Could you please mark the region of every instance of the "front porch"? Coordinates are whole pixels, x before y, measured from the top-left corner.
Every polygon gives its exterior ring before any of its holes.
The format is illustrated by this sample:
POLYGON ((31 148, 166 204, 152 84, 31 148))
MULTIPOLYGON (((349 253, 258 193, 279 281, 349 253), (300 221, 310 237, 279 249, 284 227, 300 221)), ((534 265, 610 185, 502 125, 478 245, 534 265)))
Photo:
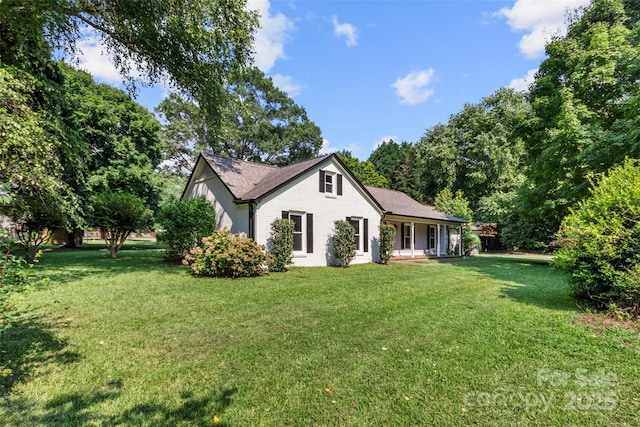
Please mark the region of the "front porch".
POLYGON ((460 258, 460 256, 456 254, 457 255, 442 255, 438 256, 434 255, 417 255, 412 258, 411 256, 394 256, 389 260, 392 262, 400 262, 398 263, 406 262, 410 262, 418 260, 445 259, 451 259, 460 258))
POLYGON ((449 257, 458 257, 463 255, 461 242, 462 225, 458 223, 450 223, 412 218, 392 218, 386 217, 385 222, 392 225, 396 228, 396 237, 392 257, 393 261, 449 257))

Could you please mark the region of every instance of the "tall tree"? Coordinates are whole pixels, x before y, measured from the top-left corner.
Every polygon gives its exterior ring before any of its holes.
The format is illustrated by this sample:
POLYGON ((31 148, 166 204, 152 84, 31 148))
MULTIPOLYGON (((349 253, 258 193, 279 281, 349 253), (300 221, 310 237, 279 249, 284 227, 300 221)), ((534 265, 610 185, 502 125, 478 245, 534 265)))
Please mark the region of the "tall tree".
POLYGON ((225 79, 240 70, 250 60, 254 29, 258 26, 256 13, 247 10, 245 0, 124 0, 114 1, 92 0, 4 0, 0 5, 0 36, 4 62, 16 64, 23 62, 32 63, 37 60, 28 48, 40 42, 41 36, 46 35, 45 41, 51 49, 61 49, 72 55, 77 54, 77 43, 85 26, 98 32, 105 49, 125 80, 135 82, 138 73, 144 76, 144 83, 155 83, 167 78, 175 86, 200 102, 201 107, 212 113, 210 117, 216 117, 224 92, 225 79))
POLYGON ((404 192, 415 199, 420 200, 424 199, 420 193, 418 184, 419 180, 419 171, 416 167, 416 153, 414 147, 411 143, 407 142, 398 143, 391 140, 382 143, 373 151, 368 160, 374 165, 375 171, 387 179, 389 188, 404 192))
POLYGON ((236 76, 227 87, 228 91, 222 113, 222 125, 218 128, 211 126, 211 118, 206 112, 175 94, 164 100, 156 110, 165 120, 164 135, 170 148, 168 159, 170 165, 183 169, 187 159, 194 157, 198 150, 206 148, 219 155, 239 159, 277 165, 283 165, 308 159, 317 155, 322 145, 321 131, 317 125, 310 121, 304 108, 298 105, 285 93, 274 85, 272 79, 267 77, 257 68, 252 68, 236 76))
POLYGON ((369 161, 361 161, 353 156, 351 152, 347 150, 342 151, 337 153, 339 157, 356 177, 365 185, 383 188, 388 188, 388 180, 383 176, 375 171, 373 164, 369 161))
MULTIPOLYGON (((7 167, 0 171, 0 191, 4 192, 2 211, 27 224, 34 220, 41 225, 39 212, 51 213, 52 208, 62 209, 66 222, 76 222, 79 218, 70 219, 77 210, 75 192, 86 184, 83 154, 90 145, 81 139, 65 88, 65 78, 59 64, 52 60, 52 50, 62 50, 74 57, 84 29, 88 27, 100 33, 106 51, 126 81, 134 87, 136 79, 132 77, 140 71, 146 84, 166 79, 189 96, 198 100, 201 107, 217 119, 224 97, 224 87, 230 76, 241 71, 250 60, 253 32, 257 24, 256 14, 246 9, 244 1, 214 0, 5 0, 0 3, 0 66, 3 91, 17 100, 0 113, 3 127, 12 132, 0 132, 0 153, 7 167)), ((133 171, 125 166, 120 166, 121 176, 133 171)), ((145 177, 132 176, 139 182, 145 177)), ((119 131, 116 127, 111 129, 115 135, 119 131)))
POLYGON ((500 223, 509 209, 516 190, 522 184, 524 177, 521 171, 524 143, 517 133, 519 128, 527 116, 529 109, 523 94, 507 88, 501 88, 493 94, 484 98, 478 104, 466 104, 462 111, 451 116, 448 123, 438 125, 428 130, 416 146, 419 167, 421 171, 421 190, 426 200, 433 201, 435 196, 444 189, 449 189, 454 192, 460 190, 468 197, 471 207, 476 213, 477 220, 500 223))
POLYGON ((513 245, 520 246, 537 242, 541 245, 547 244, 572 206, 588 195, 589 184, 588 175, 601 173, 618 164, 626 157, 640 158, 640 56, 640 27, 638 21, 640 3, 620 0, 594 0, 581 16, 572 16, 566 37, 558 37, 546 46, 548 58, 541 64, 529 96, 533 115, 523 129, 526 142, 529 183, 521 190, 518 210, 512 219, 513 245), (525 228, 530 231, 526 236, 521 233, 525 228))
POLYGON ((58 227, 64 227, 78 220, 76 200, 72 188, 65 181, 65 168, 59 157, 59 153, 68 153, 69 147, 64 123, 59 114, 61 110, 54 105, 52 110, 38 110, 37 105, 42 86, 38 87, 36 79, 29 74, 13 67, 0 68, 0 189, 4 196, 0 203, 0 213, 12 219, 18 226, 18 238, 27 251, 27 261, 32 262, 40 245, 48 240, 51 229, 58 227))
POLYGON ((76 192, 86 199, 88 193, 108 191, 126 191, 143 199, 154 211, 159 204, 160 183, 154 170, 161 161, 163 145, 160 135, 160 124, 152 113, 132 100, 130 96, 124 92, 104 84, 96 84, 90 75, 63 64, 62 68, 66 78, 67 96, 73 108, 72 119, 80 139, 83 143, 83 151, 76 154, 83 162, 78 173, 85 175, 75 180, 76 192))

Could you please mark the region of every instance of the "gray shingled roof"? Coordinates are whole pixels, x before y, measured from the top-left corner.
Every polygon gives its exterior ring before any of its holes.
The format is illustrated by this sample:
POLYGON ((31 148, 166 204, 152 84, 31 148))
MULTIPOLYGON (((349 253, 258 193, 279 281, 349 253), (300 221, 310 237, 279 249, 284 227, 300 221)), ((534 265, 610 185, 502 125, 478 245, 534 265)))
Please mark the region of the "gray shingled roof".
MULTIPOLYGON (((283 167, 278 167, 202 153, 202 157, 228 188, 236 200, 243 201, 257 200, 268 194, 332 156, 331 154, 283 167)), ((467 221, 439 212, 433 206, 423 205, 402 192, 375 187, 365 186, 365 188, 387 214, 420 218, 441 220, 462 223, 467 221)))
POLYGON ((259 199, 274 190, 278 188, 309 169, 329 158, 331 154, 283 167, 270 166, 241 160, 233 159, 202 153, 203 157, 211 168, 229 189, 234 197, 239 200, 254 200, 259 199))
POLYGON ((391 214, 395 215, 440 220, 463 223, 468 221, 445 214, 437 210, 432 206, 424 205, 413 199, 404 193, 399 191, 368 186, 365 186, 369 192, 378 202, 382 207, 386 214, 391 214))

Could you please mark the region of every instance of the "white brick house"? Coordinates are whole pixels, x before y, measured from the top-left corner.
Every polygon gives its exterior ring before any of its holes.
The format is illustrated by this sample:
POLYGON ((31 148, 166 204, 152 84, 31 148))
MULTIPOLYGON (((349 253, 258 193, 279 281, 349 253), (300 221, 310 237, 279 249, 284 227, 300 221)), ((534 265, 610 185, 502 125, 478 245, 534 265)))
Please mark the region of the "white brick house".
POLYGON ((379 258, 379 226, 382 221, 393 223, 398 229, 394 255, 409 256, 437 256, 451 254, 449 249, 453 229, 457 233, 464 221, 441 213, 429 206, 423 205, 400 192, 361 185, 335 153, 281 168, 205 154, 200 154, 183 193, 183 198, 203 196, 213 205, 219 228, 225 227, 234 233, 244 233, 264 246, 270 236, 270 225, 276 218, 287 218, 295 221, 294 244, 294 266, 316 266, 333 265, 337 262, 330 253, 329 240, 334 231, 334 220, 348 219, 356 230, 356 256, 352 263, 378 262, 379 258))

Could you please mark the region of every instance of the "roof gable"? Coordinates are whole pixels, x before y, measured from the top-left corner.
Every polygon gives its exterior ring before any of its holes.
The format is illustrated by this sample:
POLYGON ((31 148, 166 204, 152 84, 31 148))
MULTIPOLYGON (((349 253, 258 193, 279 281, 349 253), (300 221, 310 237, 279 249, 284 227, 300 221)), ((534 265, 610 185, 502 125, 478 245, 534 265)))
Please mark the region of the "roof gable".
POLYGON ((445 214, 437 210, 432 206, 422 204, 412 198, 403 192, 375 187, 365 186, 369 192, 378 202, 382 207, 386 214, 440 220, 463 223, 468 221, 449 215, 445 214))
POLYGON ((278 167, 202 153, 201 157, 229 190, 235 199, 239 201, 248 201, 260 199, 301 175, 334 155, 330 154, 283 167, 278 167))
POLYGON ((228 158, 202 153, 201 156, 226 187, 227 187, 235 199, 243 199, 245 194, 249 192, 256 186, 262 182, 268 176, 279 169, 272 166, 228 158))

